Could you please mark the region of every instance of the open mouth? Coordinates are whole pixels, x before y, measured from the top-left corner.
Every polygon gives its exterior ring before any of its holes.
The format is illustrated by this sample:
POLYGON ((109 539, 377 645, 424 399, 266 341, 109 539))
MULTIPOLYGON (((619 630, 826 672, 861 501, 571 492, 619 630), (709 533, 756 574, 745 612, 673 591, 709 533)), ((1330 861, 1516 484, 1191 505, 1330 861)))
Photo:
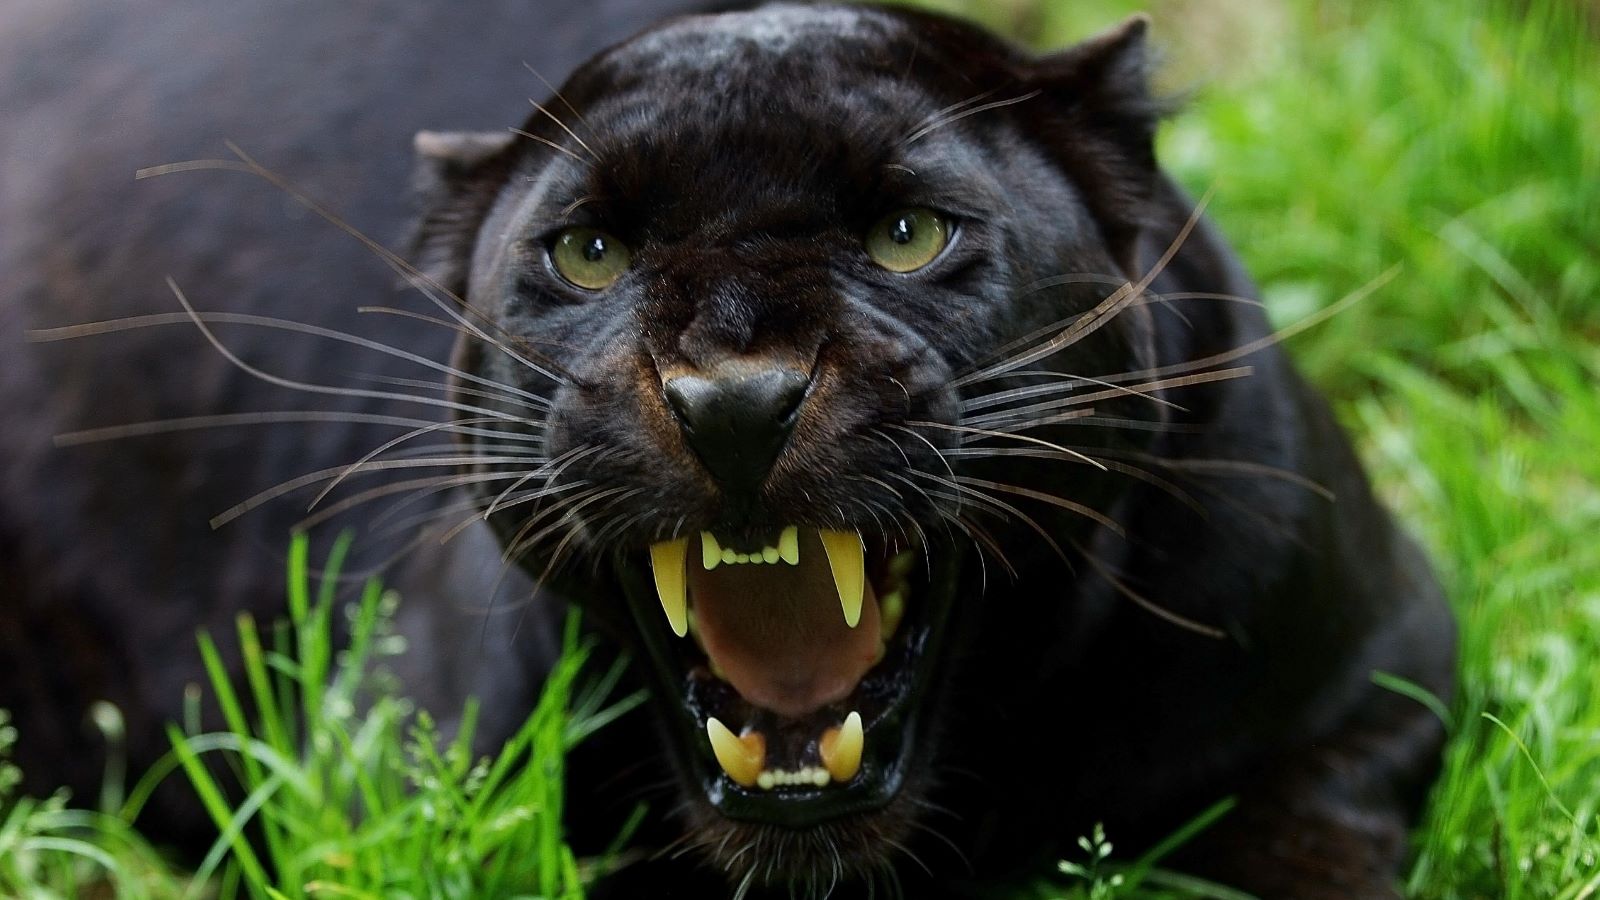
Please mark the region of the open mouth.
POLYGON ((679 697, 683 714, 674 717, 682 746, 675 748, 701 780, 710 803, 729 817, 799 827, 883 806, 897 793, 915 747, 916 715, 955 581, 955 553, 932 553, 919 542, 793 525, 766 532, 706 532, 651 545, 647 555, 621 567, 629 599, 662 686, 679 697))

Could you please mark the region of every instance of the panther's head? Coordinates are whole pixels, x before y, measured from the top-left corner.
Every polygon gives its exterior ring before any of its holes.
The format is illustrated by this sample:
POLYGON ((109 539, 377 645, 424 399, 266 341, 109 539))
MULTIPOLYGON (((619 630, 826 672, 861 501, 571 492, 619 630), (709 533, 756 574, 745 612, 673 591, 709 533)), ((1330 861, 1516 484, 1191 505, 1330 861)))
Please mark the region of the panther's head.
POLYGON ((1154 109, 1145 85, 1142 19, 1055 56, 1033 57, 953 20, 879 8, 780 5, 749 12, 674 20, 589 61, 511 136, 419 135, 430 204, 420 241, 423 270, 466 301, 455 379, 477 496, 510 555, 531 574, 574 598, 647 663, 668 754, 700 845, 738 878, 793 879, 880 866, 922 813, 956 704, 983 701, 959 690, 964 669, 1005 648, 963 647, 973 617, 1015 614, 984 606, 983 592, 1022 571, 1067 573, 1058 554, 1091 538, 1119 485, 1095 460, 1142 439, 1140 429, 1080 427, 1084 418, 1150 420, 1152 406, 1116 379, 1150 364, 1152 336, 1129 271, 1143 207, 1152 190, 1154 109))

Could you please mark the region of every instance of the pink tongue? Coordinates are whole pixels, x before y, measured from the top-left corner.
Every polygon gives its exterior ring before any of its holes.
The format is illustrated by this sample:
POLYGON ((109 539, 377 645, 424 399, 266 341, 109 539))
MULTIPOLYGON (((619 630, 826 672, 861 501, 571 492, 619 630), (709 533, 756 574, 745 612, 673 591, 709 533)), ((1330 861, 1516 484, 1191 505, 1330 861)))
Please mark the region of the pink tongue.
POLYGON ((706 572, 693 557, 689 562, 689 593, 701 642, 716 668, 747 702, 796 719, 849 696, 876 659, 881 633, 876 599, 870 580, 866 587, 861 620, 856 628, 847 627, 824 550, 814 531, 801 531, 799 565, 773 564, 722 565, 706 572))

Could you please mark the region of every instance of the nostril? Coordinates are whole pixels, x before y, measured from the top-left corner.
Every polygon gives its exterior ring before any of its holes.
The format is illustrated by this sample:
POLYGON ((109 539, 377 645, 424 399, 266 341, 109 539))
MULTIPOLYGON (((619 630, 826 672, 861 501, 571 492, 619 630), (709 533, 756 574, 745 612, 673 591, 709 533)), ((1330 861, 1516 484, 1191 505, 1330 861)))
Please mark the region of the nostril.
POLYGON ((681 426, 692 430, 697 406, 705 406, 703 399, 711 383, 706 379, 692 376, 680 376, 664 383, 664 392, 669 403, 681 426))
POLYGON ((748 489, 759 486, 782 451, 797 422, 810 381, 805 373, 787 369, 768 369, 751 374, 726 377, 677 376, 664 384, 665 396, 680 424, 685 440, 713 476, 730 489, 748 489))
POLYGON ((809 385, 809 379, 804 374, 790 370, 775 370, 774 374, 782 377, 773 383, 774 401, 774 410, 780 421, 791 429, 799 417, 801 405, 806 395, 809 385))

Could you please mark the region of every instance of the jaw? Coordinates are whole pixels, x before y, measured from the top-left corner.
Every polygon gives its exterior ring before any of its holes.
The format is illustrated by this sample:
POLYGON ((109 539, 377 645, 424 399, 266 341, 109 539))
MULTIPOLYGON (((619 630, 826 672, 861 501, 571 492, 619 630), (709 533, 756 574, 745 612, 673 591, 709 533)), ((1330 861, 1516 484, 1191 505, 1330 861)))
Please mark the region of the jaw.
POLYGON ((667 746, 688 795, 692 832, 687 841, 707 848, 713 860, 738 877, 762 866, 763 878, 810 877, 844 868, 861 873, 885 866, 894 846, 906 838, 930 760, 928 733, 953 603, 960 588, 961 555, 956 548, 797 527, 737 537, 709 532, 619 555, 616 569, 649 662, 653 691, 667 746))

